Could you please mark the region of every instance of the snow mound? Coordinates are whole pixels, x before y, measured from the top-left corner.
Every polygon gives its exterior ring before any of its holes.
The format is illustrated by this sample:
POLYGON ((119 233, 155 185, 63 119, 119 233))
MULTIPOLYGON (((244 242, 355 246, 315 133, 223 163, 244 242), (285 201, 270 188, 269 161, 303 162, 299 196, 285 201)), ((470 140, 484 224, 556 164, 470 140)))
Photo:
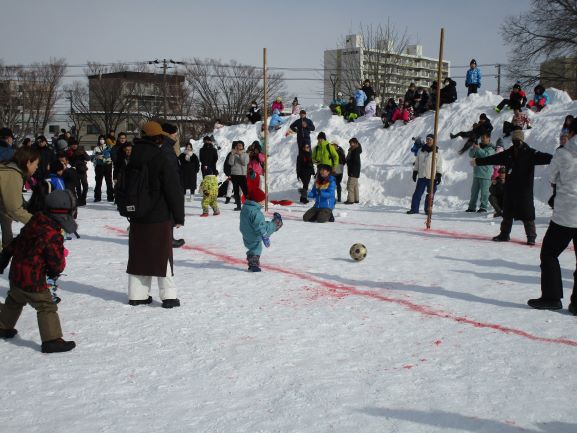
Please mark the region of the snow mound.
MULTIPOLYGON (((314 147, 317 132, 324 131, 330 141, 336 141, 347 151, 349 138, 356 137, 363 146, 361 177, 359 181, 361 200, 363 204, 407 205, 414 188, 411 178, 414 156, 410 151, 413 137, 424 137, 434 130, 434 112, 430 112, 406 125, 400 124, 384 129, 379 118, 371 118, 347 124, 342 117, 332 115, 327 106, 318 105, 307 107, 308 117, 312 119, 317 130, 311 135, 314 147)), ((512 119, 512 111, 508 110, 497 113, 493 109, 503 98, 490 92, 486 91, 463 98, 441 109, 439 119, 439 145, 444 161, 444 176, 436 198, 438 206, 450 208, 461 207, 469 198, 472 172, 468 156, 456 153, 466 141, 460 138, 450 140, 449 133, 469 130, 482 112, 486 113, 494 126, 493 143, 501 136, 503 121, 512 119)), ((295 172, 297 151, 296 138, 292 136, 284 137, 290 125, 298 116, 294 115, 288 117, 281 129, 269 135, 269 189, 272 198, 297 199, 299 184, 295 172)), ((552 88, 547 90, 552 100, 550 106, 541 113, 527 112, 533 123, 533 129, 525 131, 526 142, 537 150, 553 153, 558 144, 558 137, 565 115, 577 113, 577 101, 572 101, 566 92, 552 88)), ((255 125, 246 124, 224 127, 214 132, 215 139, 221 147, 219 164, 221 168, 233 140, 242 140, 247 147, 257 138, 260 122, 255 125)), ((536 171, 535 194, 537 202, 546 202, 551 192, 547 177, 546 167, 538 167, 536 171)), ((201 140, 194 144, 197 151, 202 144, 201 140)), ((510 139, 504 139, 505 148, 510 145, 510 139)), ((343 187, 347 184, 345 175, 343 187)))

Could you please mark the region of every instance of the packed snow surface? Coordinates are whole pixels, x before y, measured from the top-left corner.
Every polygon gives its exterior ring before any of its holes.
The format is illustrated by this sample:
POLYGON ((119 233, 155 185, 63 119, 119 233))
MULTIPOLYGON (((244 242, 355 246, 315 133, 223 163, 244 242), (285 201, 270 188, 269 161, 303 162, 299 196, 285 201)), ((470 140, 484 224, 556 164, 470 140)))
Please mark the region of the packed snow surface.
MULTIPOLYGON (((499 99, 488 93, 462 100, 441 112, 440 145, 447 161, 447 171, 438 194, 431 230, 425 230, 424 215, 405 215, 407 198, 412 193, 410 137, 430 133, 434 120, 431 113, 409 125, 383 130, 377 118, 349 125, 320 108, 310 111, 318 130, 345 144, 354 135, 363 144, 360 206, 336 205, 336 223, 318 224, 301 222, 304 205, 269 207, 283 215, 285 226, 271 237, 271 247, 262 253, 262 274, 246 273, 245 253, 238 227, 238 212, 221 202, 221 216, 200 219, 199 197, 186 204, 187 223, 174 234, 186 240, 186 246, 175 251, 175 275, 182 307, 170 310, 161 309, 155 285, 153 305, 128 307, 126 294, 127 224, 110 203, 90 203, 79 211, 80 238, 68 241, 68 266, 60 280, 60 314, 65 338, 77 341, 77 349, 65 354, 42 355, 34 311, 26 306, 17 326, 19 333, 14 340, 0 341, 2 373, 0 400, 1 433, 156 432, 396 432, 573 433, 577 431, 575 358, 577 354, 577 319, 564 310, 557 312, 529 310, 526 300, 540 295, 539 245, 549 220, 551 210, 538 205, 538 246, 525 246, 522 224, 514 224, 511 243, 492 243, 489 238, 498 233, 499 221, 490 215, 464 214, 471 173, 467 157, 455 155, 463 140, 448 141, 448 133, 466 128, 485 111, 498 129, 509 115, 490 112, 499 99), (368 246, 368 257, 362 262, 351 261, 348 248, 357 241, 368 246)), ((270 145, 272 198, 298 199, 294 163, 296 144, 281 131, 270 145)), ((527 143, 541 150, 554 151, 564 115, 577 112, 576 105, 554 92, 556 103, 547 111, 533 115, 534 127, 527 135, 527 143)), ((241 125, 217 131, 222 157, 233 139, 255 140, 255 126, 241 125)), ((567 306, 575 262, 573 249, 560 255, 567 306)), ((537 170, 536 193, 541 202, 550 194, 545 168, 537 170)), ((3 275, 3 295, 9 285, 3 275)))

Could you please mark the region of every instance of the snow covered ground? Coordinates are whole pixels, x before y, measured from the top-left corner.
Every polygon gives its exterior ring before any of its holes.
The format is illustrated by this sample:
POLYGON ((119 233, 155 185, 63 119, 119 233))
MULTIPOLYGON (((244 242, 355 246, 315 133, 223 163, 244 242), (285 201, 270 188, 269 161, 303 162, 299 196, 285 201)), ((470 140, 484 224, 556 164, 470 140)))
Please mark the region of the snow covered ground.
MULTIPOLYGON (((449 169, 439 194, 431 230, 425 231, 424 215, 405 215, 407 196, 411 194, 409 139, 430 129, 432 118, 420 119, 407 127, 384 131, 374 121, 342 126, 319 109, 313 120, 331 135, 344 140, 356 134, 363 145, 362 205, 336 207, 336 223, 320 225, 301 222, 304 205, 270 208, 283 214, 285 226, 271 237, 272 246, 262 254, 263 273, 246 273, 245 254, 233 205, 222 205, 220 217, 200 218, 199 199, 187 204, 187 222, 175 235, 187 240, 185 247, 175 251, 175 268, 182 308, 162 310, 155 287, 151 306, 129 307, 126 302, 127 223, 109 203, 89 204, 79 212, 80 239, 67 242, 68 266, 60 281, 60 312, 65 338, 75 340, 79 346, 71 353, 41 355, 35 313, 27 306, 18 324, 19 335, 12 341, 0 341, 0 429, 1 433, 156 432, 394 432, 573 433, 577 432, 575 357, 577 353, 577 319, 565 311, 555 312, 529 310, 525 300, 539 296, 539 247, 525 246, 522 225, 514 224, 511 243, 495 244, 489 238, 498 232, 498 219, 464 213, 463 203, 468 197, 468 158, 453 155, 463 142, 444 140, 449 169), (369 256, 362 262, 352 262, 347 253, 354 242, 366 244, 369 256)), ((294 139, 279 138, 271 144, 272 197, 295 199, 294 139)), ((565 101, 538 116, 527 141, 538 148, 553 150, 563 114, 577 111, 575 103, 565 101)), ((221 142, 237 137, 250 143, 254 127, 235 126, 216 133, 221 142)), ((567 303, 575 261, 573 249, 561 255, 567 303)), ((441 136, 448 136, 450 128, 463 129, 479 114, 472 112, 458 124, 447 111, 441 136)), ((539 243, 548 223, 550 211, 538 205, 537 231, 539 243)), ((549 193, 544 169, 537 172, 536 191, 545 200, 549 193)), ((473 99, 488 108, 496 98, 486 93, 473 99)), ((7 286, 6 275, 2 276, 3 293, 7 286)))

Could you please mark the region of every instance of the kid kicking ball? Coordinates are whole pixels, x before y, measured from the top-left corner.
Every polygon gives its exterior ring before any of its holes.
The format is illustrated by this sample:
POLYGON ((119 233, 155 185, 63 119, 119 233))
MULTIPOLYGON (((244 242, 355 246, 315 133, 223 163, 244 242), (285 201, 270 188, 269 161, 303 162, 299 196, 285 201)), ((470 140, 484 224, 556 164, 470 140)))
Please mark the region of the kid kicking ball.
POLYGON ((352 259, 356 261, 360 261, 364 260, 367 254, 367 249, 363 244, 357 243, 353 245, 352 245, 350 249, 350 255, 352 259))

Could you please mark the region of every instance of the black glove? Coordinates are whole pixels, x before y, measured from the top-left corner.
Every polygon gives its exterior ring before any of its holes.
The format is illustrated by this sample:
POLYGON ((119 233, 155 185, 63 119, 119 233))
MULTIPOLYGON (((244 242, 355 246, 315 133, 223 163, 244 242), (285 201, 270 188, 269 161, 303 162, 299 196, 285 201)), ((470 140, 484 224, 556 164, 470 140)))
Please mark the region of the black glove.
POLYGON ((415 183, 417 180, 418 171, 413 171, 412 174, 412 179, 415 183))
POLYGON ((440 173, 436 173, 434 183, 435 185, 439 185, 441 182, 442 174, 440 173))

